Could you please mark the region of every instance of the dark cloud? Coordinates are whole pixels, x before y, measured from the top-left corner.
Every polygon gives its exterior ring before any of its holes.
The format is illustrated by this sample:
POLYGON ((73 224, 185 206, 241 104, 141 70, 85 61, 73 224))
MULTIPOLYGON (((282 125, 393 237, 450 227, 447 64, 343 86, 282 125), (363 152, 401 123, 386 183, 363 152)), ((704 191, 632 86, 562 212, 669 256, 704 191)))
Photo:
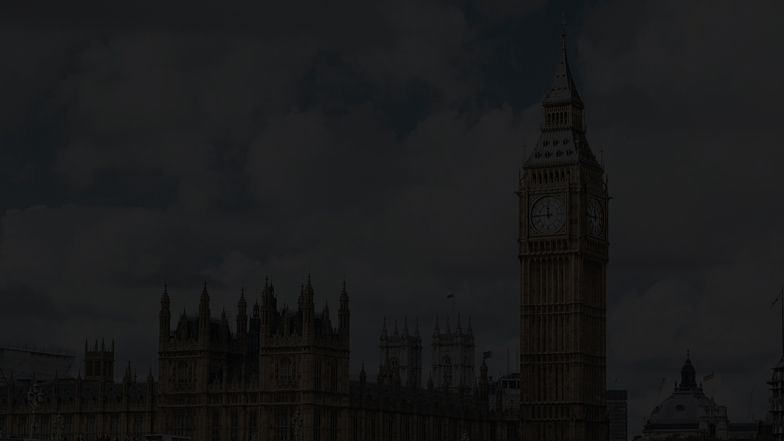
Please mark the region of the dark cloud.
MULTIPOLYGON (((518 360, 517 172, 538 137, 541 99, 556 66, 562 5, 521 2, 467 2, 459 5, 425 2, 254 5, 234 6, 138 2, 123 5, 3 4, 0 44, 7 62, 0 79, 9 88, 0 107, 0 180, 4 189, 0 267, 0 317, 9 329, 32 329, 18 338, 20 343, 56 344, 78 351, 84 339, 115 338, 119 364, 131 360, 139 374, 157 364, 155 344, 160 293, 167 282, 173 311, 194 314, 205 279, 211 294, 213 314, 234 313, 241 287, 253 301, 269 276, 282 302, 292 305, 310 273, 320 308, 328 302, 334 311, 345 279, 352 306, 352 374, 364 362, 369 373, 377 368, 377 339, 382 321, 418 323, 426 346, 423 363, 429 364, 429 340, 435 321, 471 316, 478 351, 493 350, 489 373, 496 376, 518 360)), ((780 7, 772 3, 746 9, 732 3, 708 4, 589 2, 566 10, 568 54, 586 105, 591 148, 605 162, 611 195, 608 288, 608 387, 629 389, 630 435, 641 433, 640 418, 668 393, 688 349, 700 376, 714 370, 717 401, 728 406, 732 421, 746 420, 750 388, 757 388, 751 408, 757 418, 765 413, 764 384, 779 356, 777 313, 767 307, 779 288, 784 245, 777 167, 784 159, 776 134, 782 90, 780 7)))

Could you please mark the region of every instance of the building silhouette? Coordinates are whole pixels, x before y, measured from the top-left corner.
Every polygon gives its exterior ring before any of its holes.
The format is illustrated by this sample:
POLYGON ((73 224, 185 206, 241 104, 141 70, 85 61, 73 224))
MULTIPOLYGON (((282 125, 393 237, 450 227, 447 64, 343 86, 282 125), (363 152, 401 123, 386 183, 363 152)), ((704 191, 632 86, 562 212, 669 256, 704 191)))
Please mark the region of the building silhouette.
MULTIPOLYGON (((315 291, 309 278, 300 291, 296 310, 279 306, 273 284, 265 283, 260 305, 255 303, 249 315, 243 288, 239 295, 236 322, 230 324, 225 312, 214 318, 206 282, 202 289, 197 314, 192 317, 184 312, 173 322, 168 287, 164 286, 159 314, 159 381, 154 381, 151 371, 141 383, 132 375, 130 362, 120 383, 114 381, 114 347, 85 345, 84 376, 41 382, 45 399, 36 411, 35 429, 26 396, 35 379, 16 381, 11 377, 0 389, 0 428, 8 435, 35 437, 54 432, 53 423, 58 414, 64 421, 63 434, 67 440, 80 435, 89 440, 103 434, 122 439, 142 438, 147 433, 162 433, 190 437, 194 441, 232 441, 309 439, 329 441, 370 440, 453 440, 467 434, 474 440, 518 440, 518 410, 502 406, 503 391, 488 379, 486 363, 481 363, 479 377, 460 377, 473 363, 455 363, 453 380, 459 380, 456 387, 446 380, 436 387, 434 376, 431 370, 425 387, 419 384, 422 345, 417 326, 412 337, 404 321, 403 332, 386 335, 386 325, 382 330, 381 347, 388 362, 380 366, 374 382, 369 380, 363 366, 357 382, 349 378, 350 319, 349 298, 345 284, 340 296, 337 320, 334 325, 327 305, 316 313, 315 291), (488 399, 495 392, 496 404, 488 399), (405 362, 392 363, 393 357, 405 362)), ((470 326, 463 332, 458 323, 456 331, 434 332, 434 347, 473 357, 473 336, 470 326), (450 335, 457 338, 441 340, 450 335)))
POLYGON ((769 416, 772 424, 771 431, 773 441, 784 441, 784 357, 782 357, 778 363, 773 369, 773 374, 771 380, 767 382, 770 386, 771 396, 769 400, 769 416))
POLYGON ((435 387, 445 387, 454 390, 471 386, 474 380, 474 370, 475 350, 474 337, 470 317, 465 333, 462 329, 459 315, 458 313, 455 332, 451 330, 448 316, 446 323, 446 329, 441 332, 437 317, 432 340, 432 376, 435 387))
POLYGON ((608 260, 608 190, 602 167, 590 149, 586 136, 584 105, 577 91, 568 65, 564 31, 559 62, 550 89, 542 103, 541 134, 535 147, 524 163, 517 193, 519 197, 519 239, 521 318, 520 332, 521 418, 523 439, 571 440, 575 441, 608 439, 608 428, 605 393, 606 371, 606 267, 608 260))
POLYGON ((413 335, 409 333, 407 317, 404 321, 402 333, 398 332, 397 320, 395 321, 392 335, 387 334, 386 319, 384 319, 379 345, 379 366, 386 370, 391 379, 399 375, 402 383, 408 387, 421 388, 422 364, 422 343, 418 321, 416 321, 413 335))
MULTIPOLYGON (((570 74, 563 33, 560 58, 550 91, 544 99, 540 140, 524 164, 519 186, 519 255, 521 266, 520 374, 495 384, 490 381, 484 360, 475 374, 474 338, 470 318, 464 332, 459 317, 453 332, 448 319, 443 333, 438 324, 433 334, 433 363, 423 386, 419 326, 410 336, 406 321, 400 334, 396 324, 390 336, 384 323, 379 345, 379 370, 373 383, 363 367, 356 382, 349 378, 350 334, 349 296, 344 282, 335 323, 327 305, 316 311, 316 295, 309 276, 301 289, 295 310, 278 304, 273 285, 266 281, 260 302, 249 312, 243 289, 239 293, 236 322, 230 324, 225 312, 213 317, 206 281, 200 294, 197 314, 173 317, 168 290, 164 285, 159 313, 158 382, 149 371, 145 381, 137 382, 129 364, 120 383, 113 382, 114 349, 85 347, 85 378, 55 379, 42 384, 46 401, 37 409, 38 433, 49 433, 55 416, 62 415, 66 439, 82 434, 89 440, 102 433, 123 438, 158 432, 191 437, 193 441, 311 440, 434 441, 457 440, 465 433, 473 440, 603 440, 609 438, 605 383, 606 331, 606 266, 608 259, 608 193, 602 170, 585 137, 584 107, 570 74), (510 388, 519 388, 515 396, 505 399, 510 388)), ((0 423, 7 434, 30 436, 26 392, 35 379, 17 383, 11 377, 0 390, 0 423)))
POLYGON ((627 397, 627 390, 607 390, 606 394, 609 425, 609 441, 628 441, 627 397))
POLYGON ((687 350, 687 357, 680 372, 680 382, 674 385, 673 393, 654 408, 643 429, 643 437, 647 440, 668 438, 674 435, 682 437, 694 436, 699 437, 707 437, 715 439, 756 439, 762 431, 762 422, 752 422, 730 423, 727 414, 727 407, 716 403, 712 397, 707 397, 703 390, 702 383, 697 383, 696 370, 691 361, 687 350))

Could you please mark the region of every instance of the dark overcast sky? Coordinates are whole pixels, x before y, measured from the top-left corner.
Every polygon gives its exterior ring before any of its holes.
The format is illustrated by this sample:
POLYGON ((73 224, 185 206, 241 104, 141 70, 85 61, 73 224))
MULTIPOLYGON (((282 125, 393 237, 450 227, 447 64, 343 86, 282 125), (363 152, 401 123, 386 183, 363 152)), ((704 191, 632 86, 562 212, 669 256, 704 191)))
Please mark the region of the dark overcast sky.
POLYGON ((311 273, 319 309, 328 301, 334 314, 345 275, 352 311, 352 375, 362 364, 375 375, 381 320, 419 320, 423 336, 425 368, 430 365, 430 339, 436 315, 453 315, 447 295, 455 292, 455 312, 472 316, 477 355, 491 349, 490 374, 506 373, 508 349, 514 371, 518 351, 519 305, 516 183, 525 145, 533 146, 539 134, 540 101, 555 71, 560 43, 561 10, 566 12, 570 64, 585 102, 591 146, 602 152, 611 195, 608 282, 608 387, 629 390, 629 431, 635 436, 652 409, 663 377, 662 398, 671 392, 688 348, 700 377, 714 370, 717 402, 727 405, 731 421, 742 421, 765 415, 770 375, 782 352, 778 310, 768 308, 784 279, 782 104, 784 97, 782 2, 756 2, 748 9, 735 2, 546 2, 466 1, 453 3, 396 0, 225 7, 191 2, 82 3, 78 6, 4 2, 0 8, 0 85, 0 214, 0 330, 6 341, 60 346, 77 352, 80 365, 84 339, 115 338, 119 367, 130 361, 140 374, 157 369, 157 325, 160 295, 167 281, 175 318, 183 309, 194 315, 205 278, 216 317, 224 307, 233 318, 242 283, 252 299, 268 275, 282 301, 294 306, 301 285, 311 273))

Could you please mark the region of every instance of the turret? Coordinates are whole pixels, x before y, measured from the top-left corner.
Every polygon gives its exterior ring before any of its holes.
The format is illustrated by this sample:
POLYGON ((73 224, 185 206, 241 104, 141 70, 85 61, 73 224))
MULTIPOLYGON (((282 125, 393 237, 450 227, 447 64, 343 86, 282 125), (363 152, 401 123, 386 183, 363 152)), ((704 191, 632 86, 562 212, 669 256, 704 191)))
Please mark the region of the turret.
POLYGON ((687 349, 687 357, 685 362, 681 370, 681 380, 679 389, 682 391, 689 391, 693 389, 697 388, 696 377, 696 370, 691 363, 689 355, 689 351, 687 349))
POLYGON ((328 305, 328 301, 327 301, 324 308, 322 312, 322 335, 330 336, 332 332, 332 328, 329 309, 328 305))
POLYGON ((244 285, 241 289, 241 295, 237 307, 238 312, 236 320, 237 339, 240 347, 244 348, 246 345, 248 328, 247 303, 244 294, 244 285))
POLYGON ((230 334, 228 322, 226 313, 224 308, 221 314, 221 320, 219 334, 221 343, 227 342, 230 338, 230 334))
POLYGON ((206 285, 206 279, 205 281, 203 290, 200 297, 199 312, 199 340, 203 342, 209 342, 210 336, 210 324, 211 316, 209 304, 210 300, 206 285))
POLYGON ((273 314, 277 314, 277 302, 274 293, 274 286, 268 283, 268 279, 265 279, 265 286, 262 293, 261 316, 261 327, 260 338, 263 340, 271 334, 273 325, 272 320, 273 314))
POLYGON ((360 375, 359 373, 360 383, 360 395, 362 399, 361 402, 364 403, 364 399, 366 392, 366 374, 364 366, 364 362, 363 361, 361 368, 360 375))
POLYGON ((303 320, 302 327, 303 336, 308 335, 314 331, 313 327, 315 311, 314 296, 314 291, 311 284, 311 279, 310 274, 308 276, 307 285, 303 287, 298 300, 299 309, 302 313, 303 320))
POLYGON ((346 283, 344 279, 343 285, 343 289, 340 296, 339 323, 339 332, 341 339, 349 340, 350 322, 349 299, 347 294, 346 287, 346 283))
POLYGON ((164 284, 164 291, 161 298, 161 308, 159 314, 159 350, 164 350, 170 338, 170 326, 171 322, 170 301, 167 291, 167 284, 164 284))
POLYGON ((128 404, 130 388, 131 380, 131 371, 130 360, 127 366, 123 377, 122 388, 122 397, 124 408, 128 404))
POLYGON ((484 359, 480 367, 480 375, 478 383, 479 395, 479 400, 482 410, 487 411, 489 408, 488 391, 489 387, 488 376, 488 368, 486 363, 484 359))

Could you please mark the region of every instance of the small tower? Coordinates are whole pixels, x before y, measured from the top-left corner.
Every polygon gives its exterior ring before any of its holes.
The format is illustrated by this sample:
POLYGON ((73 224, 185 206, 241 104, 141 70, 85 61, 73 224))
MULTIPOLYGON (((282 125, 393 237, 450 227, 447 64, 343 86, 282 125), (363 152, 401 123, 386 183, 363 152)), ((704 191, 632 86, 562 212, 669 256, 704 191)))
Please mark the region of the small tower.
POLYGON ((346 289, 346 282, 344 280, 339 302, 340 303, 340 307, 338 315, 339 319, 339 327, 338 327, 340 338, 344 340, 348 344, 350 337, 350 321, 349 298, 346 289))
POLYGON ((421 381, 421 357, 422 347, 421 338, 417 332, 414 336, 409 334, 407 318, 404 318, 404 322, 402 334, 398 332, 398 325, 396 320, 394 323, 394 328, 391 336, 387 334, 386 323, 385 318, 382 328, 379 346, 379 365, 388 369, 391 376, 400 375, 401 383, 409 387, 419 388, 421 381))
POLYGON ((237 305, 238 311, 236 321, 236 329, 238 344, 244 348, 247 343, 248 322, 247 309, 247 303, 244 294, 244 285, 241 289, 241 295, 237 305))
POLYGON ((204 345, 209 346, 211 316, 209 302, 210 304, 210 298, 207 289, 205 279, 203 290, 200 297, 198 334, 199 341, 204 345))
POLYGON ((432 344, 432 377, 436 387, 446 386, 451 389, 458 390, 461 384, 471 388, 475 380, 474 368, 475 350, 474 338, 470 325, 467 333, 462 331, 460 319, 458 314, 456 330, 452 332, 448 318, 445 332, 440 332, 437 317, 432 344))
POLYGON ((85 342, 85 356, 84 361, 85 381, 96 381, 105 382, 107 381, 114 382, 114 339, 111 343, 111 348, 106 347, 103 338, 99 349, 97 340, 95 341, 94 348, 90 351, 87 340, 85 342))
POLYGON ((161 298, 161 309, 159 315, 159 350, 163 350, 170 339, 170 325, 171 321, 170 302, 167 290, 167 285, 164 283, 164 291, 161 298))

